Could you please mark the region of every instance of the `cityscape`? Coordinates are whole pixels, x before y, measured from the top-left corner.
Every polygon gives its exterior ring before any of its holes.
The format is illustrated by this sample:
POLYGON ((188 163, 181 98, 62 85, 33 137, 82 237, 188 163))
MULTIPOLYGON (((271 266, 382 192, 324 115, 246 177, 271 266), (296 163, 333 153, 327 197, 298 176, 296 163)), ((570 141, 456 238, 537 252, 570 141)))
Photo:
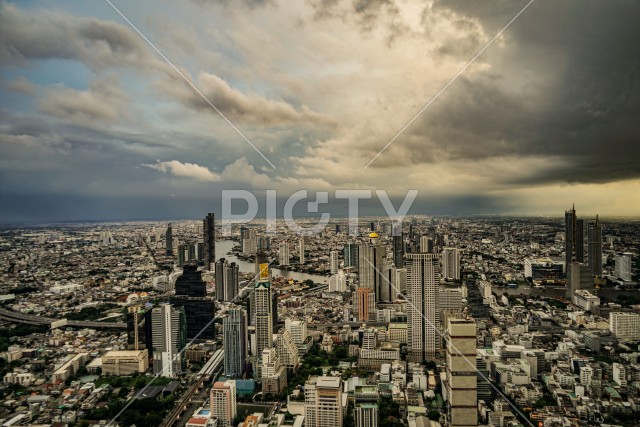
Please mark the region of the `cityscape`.
POLYGON ((0 427, 637 427, 640 414, 640 1, 566 0, 202 0, 0 1, 0 427))

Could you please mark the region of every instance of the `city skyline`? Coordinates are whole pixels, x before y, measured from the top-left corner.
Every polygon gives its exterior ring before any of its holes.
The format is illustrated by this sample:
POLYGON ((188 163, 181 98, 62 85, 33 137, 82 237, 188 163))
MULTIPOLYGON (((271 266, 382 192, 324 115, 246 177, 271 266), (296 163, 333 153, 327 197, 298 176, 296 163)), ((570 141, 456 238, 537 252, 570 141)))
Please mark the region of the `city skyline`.
MULTIPOLYGON (((635 20, 640 4, 612 2, 496 2, 470 5, 465 2, 366 2, 314 1, 292 4, 277 1, 213 2, 194 0, 177 5, 167 2, 101 2, 97 4, 5 2, 0 6, 0 157, 1 202, 0 223, 41 223, 85 220, 172 219, 197 218, 218 208, 221 189, 247 189, 262 198, 266 190, 276 189, 283 198, 302 188, 311 192, 366 188, 387 190, 396 206, 410 187, 420 192, 409 214, 460 215, 558 215, 574 201, 584 216, 636 216, 640 211, 640 174, 637 141, 639 33, 635 20)), ((362 215, 384 214, 377 201, 361 202, 362 215)), ((326 209, 339 217, 347 205, 333 204, 326 209)))

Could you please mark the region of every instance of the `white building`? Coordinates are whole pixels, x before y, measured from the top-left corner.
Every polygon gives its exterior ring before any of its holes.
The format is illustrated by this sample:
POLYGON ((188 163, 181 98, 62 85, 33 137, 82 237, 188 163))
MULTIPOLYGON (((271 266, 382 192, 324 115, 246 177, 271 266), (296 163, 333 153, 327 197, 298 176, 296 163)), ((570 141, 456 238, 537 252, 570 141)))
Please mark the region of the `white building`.
POLYGON ((304 411, 305 415, 305 427, 335 427, 342 426, 343 422, 343 407, 342 382, 339 377, 334 377, 322 376, 320 377, 312 377, 306 382, 304 387, 305 399, 304 411))
POLYGON ((600 305, 600 298, 597 296, 590 293, 588 290, 579 289, 574 292, 573 299, 573 303, 578 306, 587 311, 592 311, 596 307, 600 305))
POLYGON ((615 255, 615 263, 614 276, 624 281, 632 281, 632 273, 631 269, 632 263, 632 254, 627 252, 620 255, 615 255))
POLYGON ((617 363, 612 363, 612 378, 614 382, 620 386, 627 386, 627 371, 624 365, 617 363))
POLYGON ((640 340, 640 315, 635 313, 619 312, 611 312, 609 319, 609 328, 613 335, 615 335, 620 341, 635 341, 640 340))
POLYGON ((338 251, 334 250, 333 249, 330 253, 330 270, 331 274, 337 274, 338 272, 339 265, 338 260, 338 251))
POLYGON ((409 360, 415 362, 420 362, 434 358, 439 347, 440 340, 438 320, 439 316, 439 301, 437 294, 439 290, 440 276, 438 255, 425 253, 407 254, 408 270, 407 281, 408 295, 407 314, 408 332, 409 360))
POLYGON ((289 247, 288 242, 284 241, 286 242, 281 242, 279 246, 279 264, 282 265, 289 265, 290 263, 290 258, 289 247))
POLYGON ((442 277, 446 280, 460 280, 460 265, 461 253, 459 249, 455 248, 448 248, 443 248, 442 257, 442 277))

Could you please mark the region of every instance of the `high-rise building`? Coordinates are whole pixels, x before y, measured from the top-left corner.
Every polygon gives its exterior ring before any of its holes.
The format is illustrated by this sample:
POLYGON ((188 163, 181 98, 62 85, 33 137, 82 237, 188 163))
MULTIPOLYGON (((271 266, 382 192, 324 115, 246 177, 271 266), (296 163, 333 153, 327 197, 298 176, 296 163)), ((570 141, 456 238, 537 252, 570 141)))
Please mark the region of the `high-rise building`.
POLYGON ((187 340, 186 327, 186 317, 183 307, 174 307, 169 304, 160 304, 152 309, 151 319, 152 323, 153 367, 153 374, 165 377, 174 377, 181 373, 185 365, 186 359, 182 356, 182 351, 186 345, 187 340))
POLYGON ((233 422, 237 415, 236 392, 236 385, 234 380, 228 380, 224 382, 219 381, 215 382, 211 390, 210 397, 210 406, 211 416, 217 418, 218 422, 217 427, 233 427, 233 422))
POLYGON ((165 234, 165 248, 166 250, 165 255, 168 256, 173 256, 173 239, 172 228, 171 223, 169 223, 165 234))
POLYGON ((435 242, 433 238, 428 235, 424 235, 420 237, 419 245, 421 253, 433 253, 434 251, 434 246, 435 242))
POLYGON ((359 402, 355 404, 354 413, 354 421, 355 427, 378 427, 378 404, 369 402, 359 402))
POLYGON ((591 274, 598 277, 602 277, 602 228, 598 217, 597 215, 595 221, 589 222, 588 225, 587 239, 588 251, 588 264, 591 274))
POLYGON ((331 274, 337 274, 339 266, 338 259, 338 251, 334 250, 330 250, 330 270, 331 274))
POLYGON ((231 302, 238 296, 239 290, 239 267, 235 262, 229 263, 225 258, 221 258, 215 265, 216 289, 216 299, 219 301, 224 301, 231 302))
POLYGON ((128 307, 127 320, 127 349, 132 350, 139 350, 148 349, 148 357, 152 357, 152 351, 153 347, 152 340, 152 330, 151 309, 139 305, 128 307))
POLYGON ((582 263, 585 261, 584 252, 584 239, 585 229, 584 220, 576 218, 575 227, 575 249, 574 247, 575 253, 575 261, 582 263))
MULTIPOLYGON (((273 301, 269 268, 269 263, 262 263, 260 266, 260 272, 254 288, 253 297, 255 309, 256 357, 260 359, 263 350, 271 348, 273 344, 274 317, 273 316, 273 301)), ((261 365, 260 360, 256 360, 254 372, 257 379, 261 378, 261 365)))
POLYGON ((175 288, 175 294, 178 295, 193 297, 206 297, 206 284, 202 279, 202 275, 195 265, 188 265, 190 264, 184 266, 182 275, 176 279, 175 288))
POLYGON ((375 295, 372 289, 359 287, 353 294, 353 313, 356 315, 359 322, 366 322, 375 318, 375 295))
POLYGON ((286 318, 285 321, 285 328, 288 330, 295 345, 299 348, 304 344, 307 339, 308 335, 307 330, 307 325, 305 320, 297 320, 286 318))
POLYGON ((456 281, 460 280, 460 271, 461 269, 460 264, 461 254, 459 249, 455 248, 448 247, 443 249, 442 254, 442 275, 445 280, 451 280, 456 281))
POLYGON ((298 368, 300 364, 300 359, 298 353, 298 349, 289 330, 285 328, 281 328, 278 333, 276 340, 276 348, 280 363, 283 366, 290 372, 295 372, 298 368))
POLYGON ((298 250, 299 248, 299 262, 301 265, 305 263, 305 240, 304 236, 302 236, 299 241, 299 245, 298 250))
POLYGON ((305 427, 332 427, 343 426, 342 385, 340 377, 333 377, 321 376, 319 377, 311 377, 306 381, 304 389, 305 399, 304 411, 305 415, 305 427))
POLYGON ((247 330, 247 318, 245 310, 239 307, 229 308, 227 316, 223 318, 223 335, 224 357, 224 365, 225 375, 232 378, 241 378, 245 372, 247 357, 247 345, 248 341, 247 330))
POLYGON ((575 247, 576 241, 575 237, 576 233, 576 217, 575 204, 571 210, 565 211, 565 272, 567 280, 568 281, 570 277, 570 267, 571 263, 575 258, 575 247))
POLYGON ((215 222, 214 213, 208 213, 203 222, 203 255, 204 265, 206 270, 211 270, 215 261, 215 222))
POLYGON ((391 301, 389 292, 385 292, 384 288, 390 286, 384 275, 386 256, 386 246, 379 243, 379 234, 373 231, 369 236, 370 243, 359 246, 359 258, 358 265, 359 287, 369 288, 373 290, 375 294, 375 298, 377 302, 389 302, 391 301))
POLYGON ((576 261, 572 261, 569 267, 570 271, 566 285, 566 297, 572 301, 577 290, 592 290, 594 287, 594 277, 590 270, 588 265, 576 261))
POLYGON ((290 257, 289 246, 288 242, 284 241, 282 241, 279 245, 279 264, 285 266, 290 264, 290 257))
POLYGON ((402 229, 402 224, 394 224, 392 228, 392 240, 393 246, 392 250, 393 254, 393 262, 396 268, 400 268, 404 267, 404 245, 402 229))
POLYGON ((183 274, 176 279, 175 294, 170 301, 173 306, 178 307, 183 307, 186 317, 187 339, 215 339, 215 325, 214 321, 215 311, 215 305, 213 300, 206 296, 206 284, 202 279, 201 272, 197 270, 196 265, 186 265, 183 269, 183 274))
POLYGON ((359 256, 358 249, 358 245, 351 243, 347 243, 344 247, 343 251, 344 253, 344 267, 347 268, 351 267, 354 268, 358 268, 358 260, 359 256))
POLYGON ((615 277, 624 281, 632 281, 632 260, 633 254, 628 252, 615 256, 615 260, 614 275, 615 277))
POLYGON ((448 320, 447 331, 447 354, 446 358, 447 374, 444 386, 449 404, 448 419, 450 427, 474 427, 478 425, 477 408, 477 397, 476 346, 476 324, 474 320, 469 318, 456 318, 448 320))
POLYGON ((413 362, 420 362, 433 359, 439 347, 440 338, 439 334, 438 315, 439 309, 437 295, 440 283, 440 272, 438 256, 436 254, 416 253, 407 255, 408 268, 407 285, 408 300, 407 306, 409 359, 413 362))

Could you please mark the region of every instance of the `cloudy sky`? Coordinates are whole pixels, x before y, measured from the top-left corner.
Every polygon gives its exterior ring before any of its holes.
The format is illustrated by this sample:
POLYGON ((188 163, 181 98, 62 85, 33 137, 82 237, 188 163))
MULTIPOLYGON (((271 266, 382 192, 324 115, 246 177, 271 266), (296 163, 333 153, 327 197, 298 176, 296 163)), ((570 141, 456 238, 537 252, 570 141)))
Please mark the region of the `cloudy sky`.
MULTIPOLYGON (((1 1, 0 11, 0 222, 146 218, 198 218, 219 209, 221 189, 249 189, 261 197, 265 189, 276 189, 281 199, 298 190, 383 189, 400 200, 409 189, 420 190, 412 213, 559 215, 575 201, 579 214, 639 215, 640 207, 640 1, 535 0, 468 68, 467 63, 526 5, 528 1, 299 0, 111 1, 155 48, 105 1, 1 1), (464 72, 366 169, 373 157, 463 68, 464 72)), ((379 213, 380 205, 375 200, 365 205, 365 213, 379 213)))

